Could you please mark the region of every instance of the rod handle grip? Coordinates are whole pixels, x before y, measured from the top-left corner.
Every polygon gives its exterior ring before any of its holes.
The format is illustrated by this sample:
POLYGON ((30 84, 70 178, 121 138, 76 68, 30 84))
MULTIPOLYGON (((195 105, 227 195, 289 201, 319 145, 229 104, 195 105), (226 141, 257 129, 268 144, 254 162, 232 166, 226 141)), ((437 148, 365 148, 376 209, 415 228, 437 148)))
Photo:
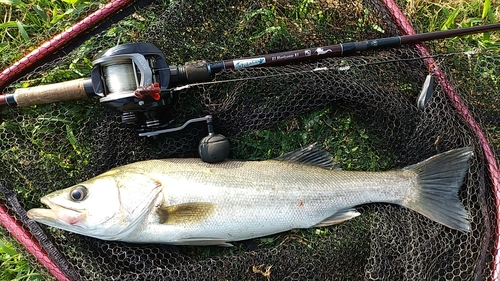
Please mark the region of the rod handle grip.
POLYGON ((15 100, 18 106, 22 107, 26 107, 39 104, 44 104, 63 101, 85 98, 89 96, 89 82, 92 83, 88 77, 59 83, 18 89, 13 94, 15 100))

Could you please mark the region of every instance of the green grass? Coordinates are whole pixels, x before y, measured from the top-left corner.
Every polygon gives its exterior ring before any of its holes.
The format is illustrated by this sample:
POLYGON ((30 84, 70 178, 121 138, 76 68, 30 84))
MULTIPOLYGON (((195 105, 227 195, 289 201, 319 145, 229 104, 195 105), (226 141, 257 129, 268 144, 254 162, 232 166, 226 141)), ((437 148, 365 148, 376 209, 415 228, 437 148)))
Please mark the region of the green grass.
MULTIPOLYGON (((500 6, 497 1, 483 0, 462 1, 456 0, 432 1, 418 0, 413 2, 410 18, 412 17, 418 19, 413 21, 415 29, 419 32, 424 32, 453 29, 493 23, 497 23, 500 19, 500 6)), ((466 36, 459 39, 455 38, 445 39, 444 42, 453 42, 459 40, 461 45, 468 45, 472 48, 473 47, 487 48, 490 50, 500 50, 500 36, 497 31, 494 36, 490 31, 482 34, 475 34, 466 36)))
MULTIPOLYGON (((92 6, 96 7, 95 1, 67 0, 56 1, 46 0, 29 0, 25 1, 13 0, 2 0, 0 3, 0 53, 1 61, 5 64, 11 63, 25 55, 23 52, 13 52, 10 50, 23 50, 26 52, 31 51, 27 48, 33 47, 75 23, 82 14, 92 6)), ((100 1, 101 3, 106 1, 100 1)))
POLYGON ((33 281, 44 280, 42 276, 36 272, 19 252, 15 250, 12 244, 2 239, 0 242, 0 280, 6 280, 19 281, 23 280, 28 281, 33 281))

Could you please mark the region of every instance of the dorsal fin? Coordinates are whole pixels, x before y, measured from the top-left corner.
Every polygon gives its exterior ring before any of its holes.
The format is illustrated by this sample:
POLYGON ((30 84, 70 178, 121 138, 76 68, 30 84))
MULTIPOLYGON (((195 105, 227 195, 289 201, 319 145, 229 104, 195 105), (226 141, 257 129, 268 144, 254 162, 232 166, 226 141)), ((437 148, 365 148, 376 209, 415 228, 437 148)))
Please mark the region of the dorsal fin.
POLYGON ((295 150, 277 158, 275 160, 296 162, 309 165, 318 166, 327 169, 336 169, 336 163, 333 156, 328 152, 322 149, 318 143, 314 143, 310 145, 296 150, 295 150))

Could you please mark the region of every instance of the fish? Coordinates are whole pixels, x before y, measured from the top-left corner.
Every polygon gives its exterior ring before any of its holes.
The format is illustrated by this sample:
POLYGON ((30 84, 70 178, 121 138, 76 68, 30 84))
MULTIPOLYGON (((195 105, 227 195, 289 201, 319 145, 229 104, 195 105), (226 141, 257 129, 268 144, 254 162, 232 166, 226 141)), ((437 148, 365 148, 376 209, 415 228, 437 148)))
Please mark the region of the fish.
POLYGON ((438 154, 418 163, 404 168, 378 172, 360 171, 347 171, 334 168, 333 156, 316 145, 310 145, 271 160, 253 161, 226 160, 215 163, 207 163, 197 158, 152 159, 117 167, 88 180, 67 188, 55 191, 42 197, 41 202, 49 208, 35 208, 28 211, 27 216, 36 222, 67 231, 104 240, 134 243, 156 243, 178 245, 208 245, 231 246, 231 242, 263 237, 290 230, 329 226, 341 223, 359 216, 356 206, 373 203, 396 204, 419 213, 433 221, 460 232, 470 232, 469 215, 458 195, 469 167, 469 160, 473 153, 473 147, 462 147, 438 154))

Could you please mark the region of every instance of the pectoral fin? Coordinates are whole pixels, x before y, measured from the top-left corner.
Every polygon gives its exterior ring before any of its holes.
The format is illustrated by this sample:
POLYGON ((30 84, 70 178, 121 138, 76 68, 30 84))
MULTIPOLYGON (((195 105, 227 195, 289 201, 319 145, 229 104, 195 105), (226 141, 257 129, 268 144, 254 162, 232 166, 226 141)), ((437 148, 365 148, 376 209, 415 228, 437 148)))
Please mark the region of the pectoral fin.
POLYGON ((211 216, 216 211, 217 205, 213 203, 203 202, 190 202, 176 205, 166 206, 162 206, 157 210, 161 224, 183 225, 198 223, 205 220, 211 216))
POLYGON ((360 215, 360 213, 353 208, 348 208, 350 209, 343 209, 338 211, 331 216, 322 221, 312 227, 319 227, 328 226, 341 223, 345 221, 349 220, 360 215))

